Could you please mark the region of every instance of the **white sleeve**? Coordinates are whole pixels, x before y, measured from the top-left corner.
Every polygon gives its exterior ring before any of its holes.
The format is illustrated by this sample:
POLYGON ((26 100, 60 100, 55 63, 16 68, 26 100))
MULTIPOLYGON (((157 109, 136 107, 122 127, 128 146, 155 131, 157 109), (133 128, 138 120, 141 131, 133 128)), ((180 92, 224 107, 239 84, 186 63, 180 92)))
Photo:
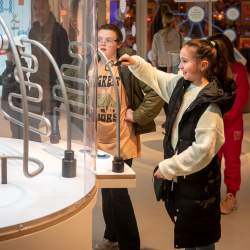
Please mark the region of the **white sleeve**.
POLYGON ((218 105, 210 104, 199 120, 195 132, 195 141, 185 150, 179 154, 177 154, 170 158, 164 160, 159 163, 159 167, 160 171, 164 176, 165 178, 170 180, 178 176, 183 176, 192 174, 206 167, 217 153, 224 142, 224 128, 223 121, 218 105))
POLYGON ((176 84, 181 77, 180 75, 172 74, 173 73, 168 73, 158 70, 149 63, 147 62, 142 58, 138 56, 133 56, 133 60, 134 58, 136 62, 136 64, 129 66, 130 71, 139 79, 144 82, 153 89, 154 89, 157 94, 168 103, 171 95, 176 85, 176 84))

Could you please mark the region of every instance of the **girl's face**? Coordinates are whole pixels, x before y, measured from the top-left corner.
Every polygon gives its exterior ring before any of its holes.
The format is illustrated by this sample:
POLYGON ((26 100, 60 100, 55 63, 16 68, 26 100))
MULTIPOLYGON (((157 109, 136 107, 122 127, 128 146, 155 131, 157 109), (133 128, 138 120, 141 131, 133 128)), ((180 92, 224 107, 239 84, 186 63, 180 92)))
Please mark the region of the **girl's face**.
POLYGON ((181 49, 180 54, 180 60, 179 69, 182 71, 184 79, 187 80, 188 80, 194 83, 201 84, 202 75, 201 60, 196 58, 195 55, 195 48, 187 46, 185 46, 181 49))
POLYGON ((113 30, 109 30, 101 29, 98 33, 98 46, 100 50, 104 53, 109 60, 116 60, 117 49, 120 48, 120 44, 117 40, 117 36, 115 32, 113 30))

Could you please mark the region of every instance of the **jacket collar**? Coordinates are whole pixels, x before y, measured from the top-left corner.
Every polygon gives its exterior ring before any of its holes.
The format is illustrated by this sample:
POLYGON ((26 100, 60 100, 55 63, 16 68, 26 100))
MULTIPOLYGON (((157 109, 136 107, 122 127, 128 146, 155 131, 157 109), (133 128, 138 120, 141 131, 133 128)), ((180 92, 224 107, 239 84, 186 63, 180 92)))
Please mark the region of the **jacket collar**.
POLYGON ((196 100, 191 104, 189 110, 191 110, 197 105, 199 105, 203 103, 214 103, 218 104, 223 114, 229 111, 231 108, 234 102, 235 96, 235 83, 234 81, 230 79, 226 79, 227 83, 227 89, 223 89, 220 85, 219 81, 215 78, 210 81, 208 85, 203 88, 198 95, 196 100))

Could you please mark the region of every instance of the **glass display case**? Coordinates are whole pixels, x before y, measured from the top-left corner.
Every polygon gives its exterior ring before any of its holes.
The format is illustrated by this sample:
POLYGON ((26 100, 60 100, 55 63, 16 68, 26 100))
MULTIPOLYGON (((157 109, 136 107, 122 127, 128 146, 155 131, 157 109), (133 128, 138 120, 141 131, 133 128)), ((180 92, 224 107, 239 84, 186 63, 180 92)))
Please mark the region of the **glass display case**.
POLYGON ((33 249, 31 241, 36 245, 35 249, 91 249, 91 224, 92 210, 96 197, 96 179, 94 171, 96 164, 96 90, 97 66, 96 23, 96 9, 94 0, 50 1, 40 0, 24 1, 0 1, 0 62, 1 83, 0 150, 1 169, 0 198, 0 246, 1 250, 17 249, 21 243, 23 249, 33 249), (76 226, 82 230, 80 234, 69 229, 76 226), (55 241, 53 236, 60 240, 55 241), (68 237, 63 237, 66 232, 68 237))

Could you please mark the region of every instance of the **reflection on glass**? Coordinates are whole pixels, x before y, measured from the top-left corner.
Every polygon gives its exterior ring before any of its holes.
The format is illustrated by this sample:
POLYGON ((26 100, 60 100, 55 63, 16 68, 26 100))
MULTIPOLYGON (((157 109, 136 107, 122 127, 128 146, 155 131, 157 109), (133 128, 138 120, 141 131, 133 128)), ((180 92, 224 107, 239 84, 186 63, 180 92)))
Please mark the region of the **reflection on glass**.
MULTIPOLYGON (((0 80, 2 84, 3 94, 1 98, 0 135, 0 157, 4 180, 0 185, 4 185, 6 193, 1 195, 10 195, 13 189, 9 188, 14 182, 18 190, 29 190, 30 194, 38 199, 41 191, 49 204, 44 204, 44 208, 53 206, 53 201, 49 201, 49 192, 43 187, 43 183, 49 183, 51 190, 55 190, 55 196, 64 197, 65 192, 63 182, 67 183, 67 196, 62 207, 77 201, 95 187, 95 176, 92 170, 95 169, 96 155, 95 137, 96 133, 96 91, 97 69, 97 48, 96 39, 95 0, 88 1, 80 0, 76 1, 46 0, 19 1, 19 6, 13 5, 12 9, 0 8, 1 16, 9 32, 8 36, 4 29, 0 28, 1 39, 6 39, 6 49, 0 41, 1 57, 4 63, 0 80), (68 168, 75 167, 73 171, 67 171, 69 175, 63 175, 64 167, 68 168), (12 24, 16 20, 20 20, 19 26, 12 24), (22 174, 22 163, 24 164, 25 174, 22 174), (35 176, 39 167, 39 177, 35 176), (71 180, 62 177, 75 177, 71 180), (32 183, 28 177, 34 177, 32 183), (26 104, 28 110, 23 111, 26 104), (7 16, 12 14, 12 20, 7 16)), ((7 218, 14 218, 3 207, 5 203, 0 203, 0 224, 5 221, 7 226, 13 222, 3 220, 2 215, 7 218)), ((50 211, 56 211, 62 208, 55 205, 50 211)), ((22 203, 25 199, 19 198, 22 203)), ((43 204, 39 210, 43 210, 43 204)))

